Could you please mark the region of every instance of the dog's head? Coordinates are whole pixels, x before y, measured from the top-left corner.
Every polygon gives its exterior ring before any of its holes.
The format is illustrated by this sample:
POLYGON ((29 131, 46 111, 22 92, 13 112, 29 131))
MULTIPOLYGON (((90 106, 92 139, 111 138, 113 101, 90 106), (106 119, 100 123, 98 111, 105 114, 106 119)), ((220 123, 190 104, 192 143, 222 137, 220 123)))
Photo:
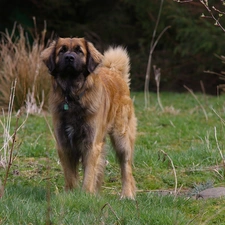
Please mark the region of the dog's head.
POLYGON ((101 61, 103 56, 91 43, 87 41, 83 38, 59 38, 52 42, 49 47, 44 50, 41 55, 41 58, 48 68, 51 75, 56 76, 65 77, 69 76, 74 78, 82 73, 85 77, 86 76, 94 71, 97 66, 101 61))

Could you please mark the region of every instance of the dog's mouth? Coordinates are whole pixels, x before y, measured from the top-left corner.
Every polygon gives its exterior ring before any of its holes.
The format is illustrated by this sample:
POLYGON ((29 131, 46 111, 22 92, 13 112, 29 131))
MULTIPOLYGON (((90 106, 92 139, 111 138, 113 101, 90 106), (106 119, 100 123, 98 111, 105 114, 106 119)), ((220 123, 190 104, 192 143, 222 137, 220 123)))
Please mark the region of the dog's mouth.
POLYGON ((69 64, 65 66, 64 71, 69 73, 72 72, 72 73, 76 72, 76 70, 73 65, 69 64))
POLYGON ((62 68, 60 73, 61 77, 76 77, 81 73, 73 66, 75 65, 69 64, 67 65, 66 65, 62 68))
POLYGON ((66 82, 68 86, 69 86, 73 85, 75 89, 76 87, 74 85, 78 85, 79 83, 83 83, 85 78, 84 74, 82 72, 78 71, 73 67, 71 66, 67 66, 67 68, 66 66, 62 72, 61 70, 61 74, 60 72, 57 77, 59 78, 56 80, 61 80, 62 82, 66 82))

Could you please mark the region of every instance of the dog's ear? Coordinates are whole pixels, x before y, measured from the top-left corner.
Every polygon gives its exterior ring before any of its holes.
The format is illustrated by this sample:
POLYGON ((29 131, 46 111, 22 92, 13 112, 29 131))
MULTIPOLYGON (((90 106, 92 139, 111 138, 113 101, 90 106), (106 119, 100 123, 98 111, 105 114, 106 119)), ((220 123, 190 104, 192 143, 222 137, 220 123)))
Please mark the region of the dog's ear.
POLYGON ((49 47, 43 50, 41 54, 41 58, 42 60, 45 64, 49 70, 49 73, 52 75, 54 75, 55 65, 56 67, 55 62, 55 49, 57 40, 54 40, 49 46, 49 47))
POLYGON ((86 43, 87 51, 87 69, 89 73, 92 73, 99 64, 101 63, 103 56, 94 46, 93 44, 87 41, 86 43))

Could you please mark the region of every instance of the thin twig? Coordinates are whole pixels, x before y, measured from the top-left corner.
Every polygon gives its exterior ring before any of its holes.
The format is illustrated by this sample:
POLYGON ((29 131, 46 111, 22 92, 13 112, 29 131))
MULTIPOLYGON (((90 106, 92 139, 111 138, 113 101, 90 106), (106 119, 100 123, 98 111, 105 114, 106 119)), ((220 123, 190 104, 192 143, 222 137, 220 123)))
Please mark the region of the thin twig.
POLYGON ((6 183, 8 178, 9 172, 10 169, 12 165, 12 160, 13 162, 12 157, 14 148, 16 141, 16 137, 18 129, 18 125, 19 117, 17 117, 15 129, 12 137, 12 146, 11 146, 9 158, 6 172, 5 179, 3 185, 5 190, 6 183))
POLYGON ((185 85, 183 86, 188 90, 198 103, 202 109, 205 116, 206 121, 208 121, 208 117, 206 112, 203 106, 198 99, 192 90, 190 89, 185 85))
POLYGON ((221 14, 225 15, 225 12, 223 12, 219 10, 216 8, 214 7, 216 6, 212 6, 212 10, 213 9, 220 14, 221 14))
POLYGON ((210 217, 203 223, 200 224, 204 225, 209 224, 207 223, 211 221, 209 220, 211 220, 221 213, 223 211, 225 211, 225 207, 224 207, 220 209, 217 209, 216 213, 215 213, 210 217))
MULTIPOLYGON (((51 219, 51 196, 50 179, 47 179, 46 182, 46 199, 47 203, 46 218, 46 225, 50 225, 52 224, 51 219)), ((49 178, 50 170, 51 169, 50 166, 50 161, 48 155, 47 157, 47 162, 46 160, 47 166, 47 176, 46 174, 47 178, 49 178)))
MULTIPOLYGON (((46 199, 47 203, 46 218, 46 225, 50 225, 52 224, 51 219, 51 211, 52 213, 51 204, 51 183, 50 179, 52 178, 50 177, 51 165, 50 158, 47 150, 46 159, 47 157, 46 164, 46 169, 47 173, 46 176, 46 199)), ((44 113, 44 118, 48 127, 48 129, 50 130, 51 134, 52 132, 51 128, 46 118, 45 114, 44 113)), ((46 140, 45 138, 47 148, 49 148, 49 142, 46 135, 46 140)), ((54 137, 53 133, 52 136, 53 134, 53 138, 54 137)))
POLYGON ((4 188, 0 179, 0 198, 3 196, 4 192, 4 188))
POLYGON ((161 74, 161 70, 160 68, 156 68, 156 65, 153 65, 154 75, 155 73, 155 78, 157 89, 157 97, 158 103, 162 111, 164 111, 164 108, 161 102, 159 88, 160 90, 160 82, 161 74))
POLYGON ((140 219, 140 214, 139 205, 137 201, 138 200, 135 200, 136 204, 136 207, 138 215, 138 219, 140 219))
POLYGON ((173 0, 179 3, 189 3, 194 1, 192 0, 181 0, 183 1, 179 0, 173 0))
POLYGON ((48 127, 51 134, 55 141, 56 141, 54 133, 52 130, 52 129, 47 119, 45 114, 43 112, 43 116, 48 127))
POLYGON ((217 137, 217 131, 215 126, 214 128, 215 138, 217 146, 217 148, 219 152, 222 159, 223 164, 224 168, 224 173, 225 171, 225 159, 219 145, 217 137))
POLYGON ((225 124, 225 120, 216 112, 214 108, 211 107, 212 111, 218 116, 221 121, 224 126, 225 124))
POLYGON ((200 80, 200 85, 204 96, 206 96, 206 93, 204 84, 202 80, 200 80))
POLYGON ((201 79, 200 84, 203 94, 206 105, 208 105, 206 93, 204 84, 202 80, 201 79))
POLYGON ((162 150, 160 150, 167 158, 168 156, 168 160, 169 159, 173 170, 175 182, 174 194, 176 195, 177 193, 177 177, 175 168, 172 160, 168 154, 162 150))
POLYGON ((212 71, 202 71, 205 73, 213 74, 219 76, 225 76, 223 74, 212 71))
POLYGON ((108 206, 109 208, 117 219, 119 224, 121 224, 120 219, 115 212, 109 203, 108 203, 104 204, 104 205, 101 209, 101 213, 105 207, 108 206))

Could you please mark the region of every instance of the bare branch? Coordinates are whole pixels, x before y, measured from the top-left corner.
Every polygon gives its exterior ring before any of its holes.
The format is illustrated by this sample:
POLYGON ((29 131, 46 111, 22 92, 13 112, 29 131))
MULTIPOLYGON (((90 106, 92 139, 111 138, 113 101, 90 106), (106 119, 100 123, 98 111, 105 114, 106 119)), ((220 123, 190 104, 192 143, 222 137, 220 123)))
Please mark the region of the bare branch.
MULTIPOLYGON (((200 16, 203 18, 209 18, 214 20, 215 22, 215 24, 214 25, 219 27, 221 28, 223 32, 225 32, 225 28, 223 27, 219 21, 219 18, 216 18, 208 4, 208 0, 199 0, 199 1, 206 9, 210 15, 211 16, 206 16, 203 14, 200 16)), ((223 12, 219 10, 213 6, 212 5, 212 8, 215 12, 219 13, 218 17, 221 17, 221 15, 225 15, 225 12, 223 12)), ((194 1, 192 0, 174 0, 175 2, 182 3, 189 3, 194 1)))
POLYGON ((156 45, 155 45, 154 41, 155 37, 159 22, 161 14, 163 3, 164 0, 161 0, 161 2, 158 15, 155 27, 154 29, 152 38, 150 46, 150 50, 149 57, 148 61, 146 74, 145 81, 144 94, 145 92, 145 108, 148 108, 149 104, 149 86, 150 76, 151 68, 152 54, 156 45))
POLYGON ((225 12, 223 12, 219 10, 213 6, 212 5, 212 9, 219 13, 220 14, 221 14, 225 15, 225 12))
POLYGON ((207 10, 211 16, 214 20, 215 21, 215 25, 219 27, 224 31, 222 32, 225 32, 225 28, 220 24, 219 19, 217 19, 214 15, 212 11, 209 7, 208 5, 208 1, 200 0, 200 2, 203 6, 204 4, 204 6, 207 10))
POLYGON ((192 0, 181 0, 183 1, 179 0, 174 0, 175 2, 182 3, 188 3, 194 1, 192 0))

